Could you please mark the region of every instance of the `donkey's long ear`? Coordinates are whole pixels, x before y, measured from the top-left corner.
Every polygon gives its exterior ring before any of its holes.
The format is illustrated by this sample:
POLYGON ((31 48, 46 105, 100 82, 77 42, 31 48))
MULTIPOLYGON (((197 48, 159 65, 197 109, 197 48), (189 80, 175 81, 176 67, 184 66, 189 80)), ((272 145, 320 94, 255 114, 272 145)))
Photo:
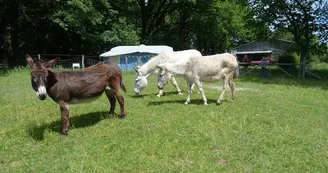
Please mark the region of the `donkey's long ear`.
POLYGON ((46 67, 49 67, 53 65, 58 61, 56 60, 60 58, 57 57, 51 60, 46 63, 46 67))
POLYGON ((164 75, 166 70, 164 66, 161 64, 157 65, 156 67, 160 69, 159 74, 160 75, 164 75))
POLYGON ((26 54, 26 60, 28 64, 30 67, 31 68, 32 68, 36 65, 35 64, 33 60, 29 54, 26 54))
POLYGON ((133 67, 136 72, 138 73, 140 67, 139 66, 135 66, 133 67))

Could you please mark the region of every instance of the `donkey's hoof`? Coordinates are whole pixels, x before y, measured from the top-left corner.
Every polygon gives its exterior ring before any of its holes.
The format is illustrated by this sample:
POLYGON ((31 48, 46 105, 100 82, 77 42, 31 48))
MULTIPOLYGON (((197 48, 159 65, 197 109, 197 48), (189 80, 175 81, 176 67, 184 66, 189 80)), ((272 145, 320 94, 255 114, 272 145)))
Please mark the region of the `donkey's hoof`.
POLYGON ((110 114, 112 113, 108 114, 107 119, 108 119, 112 118, 114 114, 110 114))
POLYGON ((123 120, 123 118, 124 120, 126 116, 125 115, 121 115, 120 117, 119 115, 119 119, 123 120))
POLYGON ((67 134, 62 134, 61 132, 60 137, 61 138, 59 139, 64 140, 64 138, 65 138, 67 134))

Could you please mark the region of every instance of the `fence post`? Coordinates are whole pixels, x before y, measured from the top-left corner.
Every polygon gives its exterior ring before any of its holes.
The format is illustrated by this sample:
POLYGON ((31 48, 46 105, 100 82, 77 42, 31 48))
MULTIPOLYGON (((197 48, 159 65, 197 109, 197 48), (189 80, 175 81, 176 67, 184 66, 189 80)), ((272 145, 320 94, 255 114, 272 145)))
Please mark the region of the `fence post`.
POLYGON ((82 55, 82 66, 83 70, 85 66, 84 63, 84 55, 82 55))
POLYGON ((39 53, 38 56, 39 61, 41 58, 39 53))

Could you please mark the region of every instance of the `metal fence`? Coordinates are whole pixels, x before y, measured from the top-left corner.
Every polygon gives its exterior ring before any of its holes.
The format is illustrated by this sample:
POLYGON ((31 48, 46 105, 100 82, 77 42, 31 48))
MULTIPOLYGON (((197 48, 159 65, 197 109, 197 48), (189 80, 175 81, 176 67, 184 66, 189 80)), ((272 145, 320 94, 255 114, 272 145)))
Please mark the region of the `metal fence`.
POLYGON ((38 54, 32 56, 45 61, 48 61, 54 58, 57 58, 56 68, 63 68, 67 69, 71 68, 72 69, 81 68, 85 68, 98 63, 102 61, 99 56, 83 55, 75 55, 57 54, 38 54))

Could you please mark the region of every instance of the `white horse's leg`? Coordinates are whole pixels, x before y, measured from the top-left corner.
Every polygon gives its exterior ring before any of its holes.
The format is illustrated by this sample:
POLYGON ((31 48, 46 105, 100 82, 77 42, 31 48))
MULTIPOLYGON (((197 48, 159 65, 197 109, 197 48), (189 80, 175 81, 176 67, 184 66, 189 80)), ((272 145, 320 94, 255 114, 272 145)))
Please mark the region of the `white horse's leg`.
POLYGON ((232 101, 234 101, 236 96, 235 93, 235 85, 232 79, 229 80, 229 85, 231 89, 232 95, 232 101))
POLYGON ((187 99, 185 103, 187 106, 190 102, 191 88, 192 83, 187 82, 188 92, 188 93, 187 99))
POLYGON ((175 79, 174 77, 170 77, 172 78, 170 80, 173 85, 176 89, 179 95, 182 95, 181 90, 178 85, 178 84, 175 79))
POLYGON ((207 103, 207 99, 205 95, 204 91, 202 87, 202 85, 200 81, 196 81, 195 84, 197 86, 198 90, 200 93, 203 99, 204 103, 204 105, 209 105, 207 103))
POLYGON ((218 101, 217 99, 217 104, 221 104, 222 99, 223 100, 225 92, 226 92, 228 85, 228 83, 230 79, 230 77, 226 75, 224 75, 223 80, 223 89, 220 96, 219 97, 218 101))

